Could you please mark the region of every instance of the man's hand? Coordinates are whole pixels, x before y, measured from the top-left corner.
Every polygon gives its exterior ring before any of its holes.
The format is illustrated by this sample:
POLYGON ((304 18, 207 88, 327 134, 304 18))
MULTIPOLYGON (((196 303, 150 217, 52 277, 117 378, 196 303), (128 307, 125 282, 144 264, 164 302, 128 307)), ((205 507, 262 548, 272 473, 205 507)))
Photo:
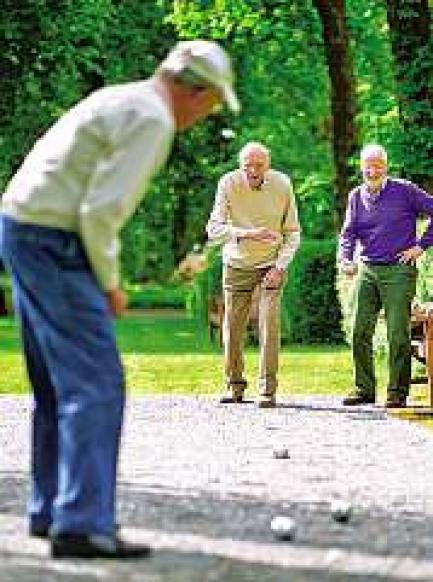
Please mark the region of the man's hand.
POLYGON ((264 227, 260 227, 258 228, 250 229, 245 232, 241 238, 248 239, 265 242, 274 242, 278 240, 280 236, 277 232, 271 230, 271 229, 264 227))
POLYGON ((106 292, 107 299, 111 313, 115 316, 120 316, 125 311, 127 304, 127 297, 124 291, 119 288, 116 288, 106 292))
POLYGON ((262 284, 263 288, 279 288, 283 282, 284 271, 279 269, 275 267, 271 267, 267 272, 263 279, 262 284))
POLYGON ((423 250, 420 246, 416 245, 409 248, 402 252, 397 255, 399 258, 399 262, 405 264, 410 264, 415 265, 417 259, 423 254, 423 250))
POLYGON ((357 274, 358 270, 358 266, 356 263, 349 261, 341 261, 339 265, 340 272, 347 276, 351 278, 355 276, 357 274))

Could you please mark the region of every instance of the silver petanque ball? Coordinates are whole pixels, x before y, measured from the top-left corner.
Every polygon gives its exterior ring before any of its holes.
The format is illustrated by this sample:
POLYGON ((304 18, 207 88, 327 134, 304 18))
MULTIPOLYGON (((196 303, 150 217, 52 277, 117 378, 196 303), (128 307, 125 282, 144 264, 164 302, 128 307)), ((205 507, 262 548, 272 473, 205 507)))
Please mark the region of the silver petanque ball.
POLYGON ((342 500, 333 500, 331 503, 331 514, 334 520, 338 522, 343 523, 348 522, 352 514, 352 507, 350 503, 346 501, 342 500))
POLYGON ((270 526, 273 533, 275 537, 279 540, 284 541, 288 541, 293 539, 295 535, 296 528, 296 524, 294 520, 287 516, 277 516, 272 519, 270 526))
POLYGON ((274 458, 279 459, 288 459, 289 457, 289 452, 287 448, 283 447, 276 447, 275 449, 274 447, 273 454, 274 458))

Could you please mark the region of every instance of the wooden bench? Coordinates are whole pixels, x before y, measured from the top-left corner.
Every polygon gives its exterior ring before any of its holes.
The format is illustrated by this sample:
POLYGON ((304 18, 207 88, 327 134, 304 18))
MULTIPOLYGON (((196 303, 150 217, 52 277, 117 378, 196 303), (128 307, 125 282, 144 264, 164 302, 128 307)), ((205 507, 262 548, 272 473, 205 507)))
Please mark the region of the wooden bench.
POLYGON ((415 302, 412 308, 411 319, 411 335, 412 355, 419 361, 425 365, 426 369, 427 397, 426 405, 433 409, 433 303, 423 303, 415 302))
POLYGON ((221 295, 208 298, 207 311, 207 318, 209 338, 213 341, 218 338, 218 345, 222 348, 223 342, 223 328, 224 306, 223 296, 221 295))

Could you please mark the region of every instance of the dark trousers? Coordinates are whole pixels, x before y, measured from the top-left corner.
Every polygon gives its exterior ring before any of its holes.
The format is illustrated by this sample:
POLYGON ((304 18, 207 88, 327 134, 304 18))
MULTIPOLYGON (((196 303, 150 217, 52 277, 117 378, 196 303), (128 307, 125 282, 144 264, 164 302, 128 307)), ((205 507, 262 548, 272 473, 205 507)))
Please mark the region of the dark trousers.
POLYGON ((58 229, 23 224, 3 216, 0 223, 0 251, 11 274, 16 309, 20 319, 24 354, 34 397, 32 421, 31 486, 28 508, 31 524, 35 526, 51 526, 54 532, 114 534, 115 529, 115 491, 116 471, 124 402, 124 377, 115 341, 113 320, 108 310, 106 299, 90 269, 79 239, 75 234, 58 229))
POLYGON ((355 385, 360 392, 371 396, 375 395, 376 383, 373 362, 373 347, 372 342, 380 308, 384 308, 389 348, 389 368, 388 391, 407 396, 409 392, 411 373, 410 318, 411 302, 414 296, 416 288, 416 267, 409 265, 398 264, 385 266, 371 265, 361 265, 356 291, 352 346, 355 374, 355 385))

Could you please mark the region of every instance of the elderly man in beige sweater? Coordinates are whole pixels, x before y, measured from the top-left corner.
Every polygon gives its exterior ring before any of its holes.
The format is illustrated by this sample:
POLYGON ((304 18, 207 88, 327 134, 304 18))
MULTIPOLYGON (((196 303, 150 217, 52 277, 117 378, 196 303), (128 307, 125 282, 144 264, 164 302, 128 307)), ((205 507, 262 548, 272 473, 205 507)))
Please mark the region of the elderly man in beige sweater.
POLYGON ((289 176, 270 168, 270 152, 262 143, 249 142, 241 150, 239 156, 240 168, 226 174, 220 179, 213 209, 206 229, 211 242, 224 243, 223 254, 224 320, 223 328, 225 363, 226 391, 220 399, 221 403, 242 403, 247 382, 244 377, 243 343, 254 291, 258 286, 259 296, 259 333, 260 353, 258 406, 264 408, 274 407, 276 403, 278 360, 280 337, 280 303, 286 268, 294 256, 300 242, 300 228, 292 185, 289 176))

